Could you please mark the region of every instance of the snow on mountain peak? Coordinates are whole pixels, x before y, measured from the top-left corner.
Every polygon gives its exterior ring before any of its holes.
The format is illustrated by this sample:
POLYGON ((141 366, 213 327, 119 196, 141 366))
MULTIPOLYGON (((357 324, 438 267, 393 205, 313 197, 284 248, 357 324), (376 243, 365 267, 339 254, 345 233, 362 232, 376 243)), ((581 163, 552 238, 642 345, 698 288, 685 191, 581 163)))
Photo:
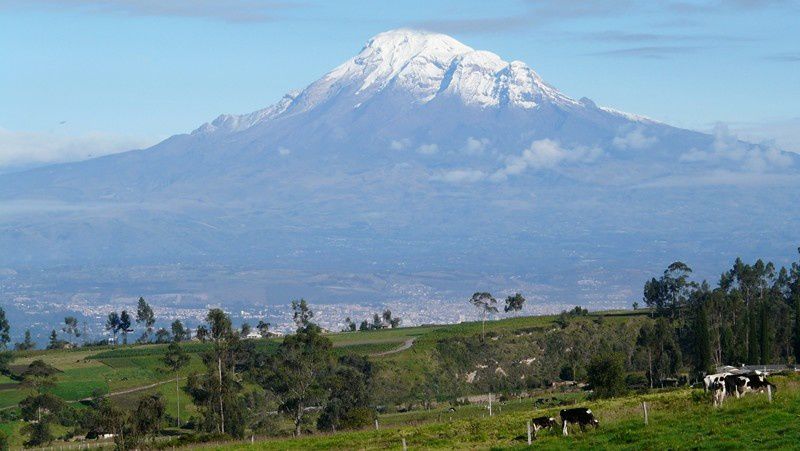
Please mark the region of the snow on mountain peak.
POLYGON ((459 99, 465 105, 482 108, 510 107, 524 109, 533 109, 545 104, 582 108, 583 104, 566 96, 544 82, 536 72, 521 61, 508 62, 491 52, 474 49, 444 34, 406 29, 398 29, 381 33, 368 40, 359 53, 325 75, 298 94, 290 94, 271 107, 242 116, 222 115, 210 124, 205 124, 194 133, 231 132, 243 130, 261 122, 284 116, 311 111, 324 104, 341 108, 352 108, 360 106, 384 92, 398 94, 414 104, 425 104, 439 97, 459 99))
POLYGON ((358 97, 352 104, 361 104, 366 99, 387 89, 392 89, 411 96, 414 103, 426 103, 441 95, 459 97, 465 104, 480 107, 512 106, 525 109, 536 108, 540 103, 549 101, 560 104, 579 104, 543 82, 535 72, 522 62, 516 61, 510 63, 491 52, 473 49, 444 34, 403 29, 381 33, 370 39, 358 54, 308 87, 298 99, 297 111, 306 111, 345 93, 358 97))

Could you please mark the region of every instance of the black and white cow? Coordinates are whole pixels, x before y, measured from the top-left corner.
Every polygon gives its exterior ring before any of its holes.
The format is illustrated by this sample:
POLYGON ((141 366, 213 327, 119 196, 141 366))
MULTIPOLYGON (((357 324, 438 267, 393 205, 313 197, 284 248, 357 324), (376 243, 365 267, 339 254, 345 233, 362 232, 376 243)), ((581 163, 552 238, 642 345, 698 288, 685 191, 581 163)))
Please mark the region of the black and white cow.
POLYGON ((708 389, 712 394, 712 401, 714 407, 720 407, 722 404, 726 395, 726 386, 724 380, 714 380, 708 388, 708 389))
POLYGON ((557 425, 555 417, 541 416, 541 417, 532 418, 531 422, 533 430, 533 435, 536 439, 539 430, 546 429, 551 429, 557 425))
POLYGON ((719 381, 720 382, 724 381, 725 377, 732 373, 724 372, 722 373, 718 373, 705 376, 703 380, 704 387, 704 391, 708 392, 710 388, 712 383, 719 381))
POLYGON ((560 411, 560 415, 562 422, 562 432, 564 436, 568 436, 568 425, 571 423, 580 425, 581 431, 585 431, 585 427, 592 424, 595 428, 599 427, 599 422, 593 415, 592 411, 587 408, 571 408, 569 409, 564 409, 560 411))
POLYGON ((746 391, 751 391, 759 393, 765 393, 769 388, 773 394, 776 390, 776 386, 768 381, 764 375, 759 373, 755 374, 749 374, 741 376, 747 379, 746 391))
POLYGON ((734 395, 737 399, 741 397, 748 389, 749 379, 744 376, 736 374, 730 374, 724 377, 724 382, 725 386, 726 396, 734 395))

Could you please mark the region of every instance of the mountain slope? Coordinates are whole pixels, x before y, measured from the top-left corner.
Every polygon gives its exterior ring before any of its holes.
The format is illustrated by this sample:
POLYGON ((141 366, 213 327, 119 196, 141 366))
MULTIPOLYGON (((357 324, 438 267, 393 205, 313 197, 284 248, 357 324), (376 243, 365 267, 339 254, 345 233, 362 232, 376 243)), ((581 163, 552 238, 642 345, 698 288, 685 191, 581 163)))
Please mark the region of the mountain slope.
POLYGON ((635 278, 679 257, 714 267, 731 259, 727 252, 779 256, 796 246, 798 213, 792 207, 798 184, 798 157, 772 148, 740 142, 722 127, 709 136, 568 97, 548 84, 523 62, 507 62, 490 52, 475 50, 444 35, 396 29, 376 36, 355 56, 301 91, 290 93, 271 107, 244 115, 223 115, 187 134, 176 135, 150 148, 90 160, 0 176, 2 265, 98 264, 128 266, 177 263, 370 272, 467 270, 480 274, 523 275, 528 286, 568 286, 572 297, 595 282, 607 300, 627 296, 640 282, 635 278))

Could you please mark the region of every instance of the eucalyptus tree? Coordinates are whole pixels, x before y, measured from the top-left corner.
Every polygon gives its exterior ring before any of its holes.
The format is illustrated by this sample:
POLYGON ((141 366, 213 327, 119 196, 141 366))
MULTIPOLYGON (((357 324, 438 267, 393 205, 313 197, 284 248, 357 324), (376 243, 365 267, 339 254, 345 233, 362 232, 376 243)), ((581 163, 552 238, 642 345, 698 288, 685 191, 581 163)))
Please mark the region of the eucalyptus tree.
POLYGON ((146 302, 144 298, 140 297, 137 304, 136 323, 145 326, 141 336, 138 340, 139 342, 144 343, 149 341, 150 334, 152 333, 155 322, 155 317, 154 312, 150 305, 146 302))
POLYGON ((127 345, 127 334, 131 331, 130 326, 131 328, 132 321, 131 317, 126 310, 122 310, 119 316, 119 327, 122 332, 123 338, 123 345, 127 345))
POLYGON ((497 301, 489 292, 476 292, 471 296, 470 302, 472 305, 481 310, 482 314, 482 341, 485 341, 485 324, 487 317, 490 313, 498 313, 497 301))
POLYGON ((120 329, 120 323, 121 325, 120 316, 117 312, 112 312, 108 314, 107 319, 105 325, 106 330, 112 333, 114 338, 113 342, 116 347, 117 344, 117 336, 120 329))

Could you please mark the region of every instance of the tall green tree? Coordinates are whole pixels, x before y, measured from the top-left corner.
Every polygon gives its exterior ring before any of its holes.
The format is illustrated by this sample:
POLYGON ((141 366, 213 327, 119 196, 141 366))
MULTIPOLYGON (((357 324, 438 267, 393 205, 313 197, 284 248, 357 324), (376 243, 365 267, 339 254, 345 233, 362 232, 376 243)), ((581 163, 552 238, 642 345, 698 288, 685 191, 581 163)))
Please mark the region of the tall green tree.
POLYGON ((293 300, 291 303, 291 307, 293 311, 293 319, 296 325, 297 331, 306 328, 310 324, 314 314, 307 302, 303 299, 298 300, 293 300))
POLYGON ((294 425, 294 436, 300 436, 308 407, 324 404, 328 396, 325 383, 330 374, 332 365, 332 342, 320 334, 320 329, 312 323, 308 323, 295 334, 286 337, 281 343, 275 355, 270 358, 268 367, 258 379, 263 387, 270 392, 278 399, 280 411, 289 415, 294 425))
POLYGON ((645 283, 643 299, 647 306, 653 308, 656 314, 661 315, 668 315, 673 318, 677 317, 681 308, 687 303, 692 289, 697 286, 688 279, 693 270, 683 262, 677 261, 670 264, 659 279, 654 278, 645 283))
POLYGON ((214 344, 214 357, 216 358, 218 366, 218 397, 219 413, 221 418, 220 423, 220 432, 225 434, 224 394, 224 390, 222 360, 226 350, 227 343, 233 335, 232 330, 232 325, 229 317, 220 309, 211 309, 207 315, 206 320, 209 325, 210 334, 210 338, 214 344))
POLYGON ((705 375, 713 372, 711 361, 711 353, 710 336, 708 316, 708 308, 706 302, 708 296, 704 295, 699 301, 696 307, 693 330, 694 346, 694 357, 695 371, 700 374, 705 375))
POLYGON ((251 343, 247 344, 239 339, 238 334, 233 333, 230 318, 221 309, 211 309, 206 317, 208 337, 212 344, 211 349, 202 355, 206 368, 206 374, 190 376, 187 386, 196 406, 203 412, 205 430, 239 437, 244 434, 247 422, 245 416, 245 405, 240 395, 243 387, 235 369, 255 353, 251 343))
POLYGON ((119 316, 119 328, 122 332, 123 340, 123 345, 127 345, 127 337, 129 332, 131 331, 132 319, 130 315, 126 310, 122 310, 119 316))
POLYGON ((121 326, 120 315, 116 312, 112 312, 108 314, 107 319, 105 325, 105 329, 113 334, 114 339, 113 341, 115 347, 117 344, 117 335, 120 330, 121 326))
POLYGON ((188 335, 189 335, 187 330, 183 324, 179 319, 172 322, 171 327, 172 336, 174 341, 179 342, 185 341, 189 339, 188 335))
POLYGON ((497 301, 489 292, 475 292, 470 299, 470 303, 481 311, 482 315, 482 341, 485 341, 485 324, 487 317, 491 313, 497 313, 498 309, 496 305, 497 301))
POLYGON ((175 374, 177 412, 176 417, 177 427, 180 427, 180 399, 179 376, 179 371, 186 365, 187 365, 190 359, 188 355, 178 343, 177 341, 173 341, 168 347, 166 352, 163 358, 163 362, 169 371, 175 374))
POLYGON ((139 342, 144 343, 150 341, 150 336, 153 331, 154 323, 156 322, 154 312, 150 305, 146 302, 144 298, 140 297, 137 304, 136 319, 136 323, 142 325, 144 328, 141 336, 138 340, 139 342))

